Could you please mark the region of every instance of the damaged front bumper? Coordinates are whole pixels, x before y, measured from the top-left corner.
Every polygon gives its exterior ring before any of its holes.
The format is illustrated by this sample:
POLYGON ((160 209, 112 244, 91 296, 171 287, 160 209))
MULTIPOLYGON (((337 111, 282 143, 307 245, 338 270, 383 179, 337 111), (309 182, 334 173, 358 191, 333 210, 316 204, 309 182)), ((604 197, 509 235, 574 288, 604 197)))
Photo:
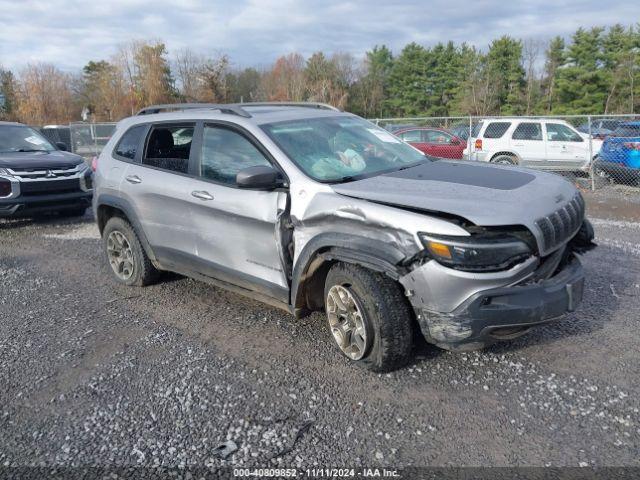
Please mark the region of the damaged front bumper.
POLYGON ((564 263, 560 271, 550 278, 532 283, 526 283, 527 275, 515 284, 478 291, 472 294, 451 311, 443 312, 430 309, 411 298, 421 330, 428 341, 448 350, 461 351, 478 349, 500 340, 515 338, 524 333, 532 326, 550 321, 574 310, 581 302, 584 283, 584 273, 579 259, 572 254, 564 263))

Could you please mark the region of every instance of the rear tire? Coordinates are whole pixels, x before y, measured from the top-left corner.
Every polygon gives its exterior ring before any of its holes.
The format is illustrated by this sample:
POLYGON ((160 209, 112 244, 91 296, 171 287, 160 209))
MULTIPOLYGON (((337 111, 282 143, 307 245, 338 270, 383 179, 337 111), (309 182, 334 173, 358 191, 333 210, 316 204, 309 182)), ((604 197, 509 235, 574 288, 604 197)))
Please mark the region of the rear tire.
POLYGON ((491 159, 491 163, 501 164, 506 165, 517 165, 518 163, 517 159, 515 157, 508 155, 499 155, 491 159))
POLYGON ((112 217, 107 221, 102 234, 104 251, 114 277, 118 282, 128 286, 145 286, 151 284, 157 279, 159 272, 152 264, 136 234, 134 229, 129 222, 120 217, 112 217))
POLYGON ((343 354, 359 365, 376 372, 387 372, 398 368, 406 364, 410 357, 413 344, 412 312, 401 286, 386 275, 369 270, 360 266, 338 262, 329 270, 325 283, 325 309, 333 338, 343 354))

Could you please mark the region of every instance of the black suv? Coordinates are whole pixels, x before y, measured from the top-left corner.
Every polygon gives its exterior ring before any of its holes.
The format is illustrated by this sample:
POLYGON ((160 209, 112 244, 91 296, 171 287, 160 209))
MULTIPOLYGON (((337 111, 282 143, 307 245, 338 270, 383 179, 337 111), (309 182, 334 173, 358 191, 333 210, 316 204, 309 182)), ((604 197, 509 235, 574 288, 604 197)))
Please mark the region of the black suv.
POLYGON ((82 157, 68 152, 65 144, 61 143, 54 145, 35 129, 19 123, 0 122, 0 217, 30 216, 39 214, 56 212, 68 216, 81 216, 90 205, 92 197, 92 173, 82 157))

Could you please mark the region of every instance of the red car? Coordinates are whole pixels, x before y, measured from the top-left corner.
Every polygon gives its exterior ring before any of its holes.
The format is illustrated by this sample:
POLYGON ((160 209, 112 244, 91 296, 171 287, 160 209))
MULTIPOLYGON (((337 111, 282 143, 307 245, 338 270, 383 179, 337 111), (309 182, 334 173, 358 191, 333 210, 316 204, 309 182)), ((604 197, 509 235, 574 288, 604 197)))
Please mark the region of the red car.
POLYGON ((462 159, 464 150, 466 146, 466 142, 458 137, 443 129, 424 127, 412 127, 395 131, 394 134, 403 140, 426 154, 436 157, 454 159, 462 159))

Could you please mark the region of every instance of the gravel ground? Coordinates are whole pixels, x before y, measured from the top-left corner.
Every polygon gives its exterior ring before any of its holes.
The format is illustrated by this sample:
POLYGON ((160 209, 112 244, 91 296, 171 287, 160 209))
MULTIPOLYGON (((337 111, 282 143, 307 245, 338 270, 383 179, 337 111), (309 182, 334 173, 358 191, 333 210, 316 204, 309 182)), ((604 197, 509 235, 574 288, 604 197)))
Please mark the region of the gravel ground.
POLYGON ((640 337, 637 332, 640 313, 640 224, 621 217, 604 218, 601 206, 595 224, 600 247, 583 258, 589 282, 581 309, 561 321, 538 329, 517 340, 474 353, 454 354, 423 345, 417 348, 415 360, 405 369, 386 375, 371 374, 348 363, 331 343, 323 316, 317 314, 299 321, 280 311, 190 279, 169 275, 160 284, 142 289, 121 287, 113 282, 101 255, 97 230, 89 216, 80 220, 12 221, 0 224, 0 466, 241 466, 245 467, 444 466, 640 466, 640 337), (216 453, 216 447, 231 439, 238 449, 223 460, 216 453))

